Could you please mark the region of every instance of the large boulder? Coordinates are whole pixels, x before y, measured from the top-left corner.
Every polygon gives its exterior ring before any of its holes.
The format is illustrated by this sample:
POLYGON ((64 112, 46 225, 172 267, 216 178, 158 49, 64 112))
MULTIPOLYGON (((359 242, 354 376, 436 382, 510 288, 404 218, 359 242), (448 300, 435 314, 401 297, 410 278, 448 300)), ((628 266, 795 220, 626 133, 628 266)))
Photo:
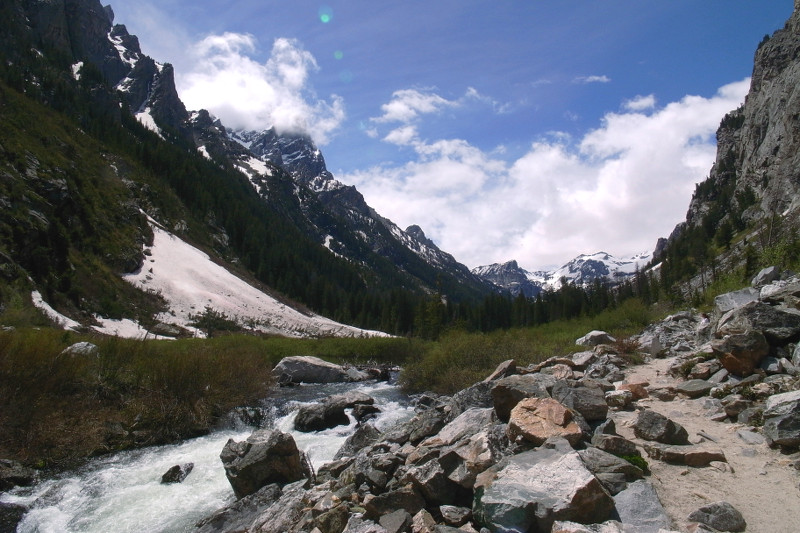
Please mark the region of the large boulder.
POLYGON ((764 422, 762 432, 770 444, 786 447, 795 447, 800 446, 800 391, 795 391, 770 396, 765 404, 763 415, 764 422))
POLYGON ((669 530, 670 520, 653 486, 645 480, 640 480, 632 483, 624 490, 618 493, 614 498, 616 510, 626 531, 634 531, 638 533, 658 533, 662 530, 669 530))
POLYGON ((295 429, 304 432, 317 431, 334 427, 338 425, 348 425, 350 420, 345 410, 361 406, 370 406, 374 404, 374 399, 363 393, 356 391, 350 391, 346 393, 330 396, 321 403, 304 406, 299 409, 294 422, 295 429))
POLYGON ((311 356, 290 356, 282 359, 272 370, 273 376, 281 383, 328 383, 361 381, 369 379, 369 375, 363 372, 325 361, 317 357, 311 356))
POLYGON ((761 331, 771 343, 781 345, 800 335, 800 310, 770 305, 760 301, 755 301, 728 312, 719 320, 716 333, 718 337, 735 334, 741 334, 750 331, 761 331))
POLYGON ((711 349, 724 368, 734 375, 745 377, 751 375, 761 362, 769 353, 770 348, 766 338, 761 332, 752 330, 741 333, 735 333, 720 339, 714 339, 711 343, 711 349))
POLYGON ((643 478, 644 474, 640 468, 627 461, 593 446, 590 446, 583 450, 577 451, 586 466, 598 479, 610 494, 614 495, 624 490, 628 487, 628 483, 643 478))
POLYGON ((513 375, 496 381, 491 391, 495 410, 499 419, 504 422, 508 422, 512 410, 520 400, 533 397, 542 398, 550 397, 550 392, 557 381, 551 376, 540 374, 526 374, 524 375, 513 375))
POLYGON ((254 493, 264 486, 274 483, 283 485, 303 479, 305 470, 301 455, 292 436, 278 430, 262 429, 254 432, 245 441, 239 442, 229 439, 220 455, 228 479, 238 499, 254 493))
POLYGON ((261 488, 256 492, 220 509, 197 523, 194 533, 220 533, 234 531, 245 531, 263 511, 278 500, 283 492, 278 484, 271 484, 261 488))
POLYGON ((634 432, 637 437, 646 440, 676 445, 689 444, 688 433, 684 427, 661 414, 651 410, 643 410, 639 412, 636 422, 634 425, 634 432))
POLYGON ((611 344, 617 341, 616 339, 604 331, 593 330, 575 341, 576 345, 591 347, 597 346, 601 344, 611 344))
POLYGON ((749 287, 741 290, 726 293, 716 296, 714 300, 715 309, 718 316, 723 315, 731 310, 739 308, 749 303, 758 301, 760 292, 756 289, 749 287))
POLYGON ((507 430, 509 440, 513 442, 520 440, 528 441, 536 445, 541 445, 548 439, 556 436, 565 438, 573 447, 583 438, 583 432, 580 426, 575 420, 574 412, 553 398, 526 398, 519 402, 511 412, 507 430))
POLYGON ((473 514, 476 522, 492 531, 549 531, 556 520, 586 523, 602 522, 608 518, 614 506, 613 500, 597 479, 585 466, 578 453, 571 449, 567 442, 562 439, 531 451, 520 453, 480 475, 476 481, 473 514))
POLYGON ((606 419, 608 411, 608 405, 605 399, 605 392, 597 385, 592 385, 581 382, 572 383, 565 381, 558 381, 554 386, 552 390, 552 397, 568 408, 572 409, 582 415, 586 421, 590 422, 606 419))

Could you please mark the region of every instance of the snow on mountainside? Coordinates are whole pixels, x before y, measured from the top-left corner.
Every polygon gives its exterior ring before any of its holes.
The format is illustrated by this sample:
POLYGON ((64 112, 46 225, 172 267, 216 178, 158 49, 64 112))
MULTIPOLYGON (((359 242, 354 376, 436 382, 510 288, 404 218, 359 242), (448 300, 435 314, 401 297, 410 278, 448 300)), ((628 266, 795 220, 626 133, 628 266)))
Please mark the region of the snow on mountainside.
POLYGON ((477 267, 472 273, 516 295, 521 292, 528 297, 532 297, 544 290, 556 290, 562 286, 564 282, 579 285, 589 285, 597 279, 604 279, 613 284, 621 282, 635 274, 638 269, 642 269, 652 258, 652 253, 646 252, 627 258, 617 258, 605 252, 599 252, 589 255, 580 255, 559 268, 551 271, 539 271, 531 272, 519 267, 516 261, 477 267))
POLYGON ((158 315, 157 320, 189 329, 193 317, 204 312, 207 307, 236 319, 239 324, 258 332, 294 337, 337 336, 388 336, 384 333, 364 330, 342 324, 312 313, 303 313, 279 301, 236 276, 210 259, 208 255, 153 223, 154 241, 144 266, 136 272, 122 276, 126 280, 142 289, 157 292, 168 302, 169 311, 158 315))

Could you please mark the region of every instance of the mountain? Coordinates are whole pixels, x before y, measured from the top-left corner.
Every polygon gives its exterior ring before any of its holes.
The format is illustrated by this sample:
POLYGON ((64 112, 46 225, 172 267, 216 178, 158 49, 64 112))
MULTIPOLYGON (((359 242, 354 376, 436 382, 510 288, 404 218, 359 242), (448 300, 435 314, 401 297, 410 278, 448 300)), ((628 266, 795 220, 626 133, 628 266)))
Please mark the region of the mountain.
POLYGON ((631 278, 638 271, 642 270, 652 258, 651 253, 642 253, 629 258, 617 258, 605 252, 599 252, 589 255, 580 255, 559 268, 551 271, 542 271, 530 272, 519 267, 517 262, 513 260, 502 264, 495 264, 474 268, 472 273, 508 291, 515 296, 521 293, 527 297, 534 297, 543 291, 557 290, 566 283, 587 287, 597 280, 605 281, 613 285, 631 278))
POLYGON ((744 104, 724 117, 717 132, 717 156, 708 178, 697 186, 690 203, 685 221, 678 224, 654 260, 662 265, 661 276, 665 285, 681 281, 683 295, 701 292, 722 272, 742 271, 743 277, 751 276, 759 266, 770 264, 787 267, 800 255, 797 233, 800 227, 800 132, 798 121, 800 113, 800 2, 796 1, 794 12, 783 28, 764 38, 756 50, 750 88, 744 104))
MULTIPOLYGON (((402 230, 368 206, 359 191, 336 180, 325 166, 324 157, 308 135, 266 129, 258 132, 232 131, 205 110, 188 111, 176 92, 173 67, 142 54, 138 39, 114 21, 113 10, 95 0, 9 1, 0 6, 0 109, 4 126, 0 141, 0 198, 5 208, 0 213, 0 261, 6 281, 0 288, 0 312, 26 291, 40 295, 33 299, 66 320, 102 330, 108 320, 135 320, 137 324, 162 329, 169 315, 183 316, 178 326, 184 330, 191 326, 186 314, 175 312, 176 294, 122 281, 141 274, 155 281, 174 265, 165 262, 151 274, 148 256, 162 230, 179 246, 191 246, 265 295, 307 317, 321 315, 362 328, 407 334, 415 327, 415 313, 434 295, 451 302, 477 302, 494 289, 430 241, 418 226, 402 230)), ((319 327, 315 317, 312 325, 291 326, 284 334, 319 327)), ((218 302, 219 309, 236 309, 232 302, 218 302)), ((253 323, 252 316, 237 316, 240 322, 253 323)), ((195 318, 204 312, 195 301, 195 318)))

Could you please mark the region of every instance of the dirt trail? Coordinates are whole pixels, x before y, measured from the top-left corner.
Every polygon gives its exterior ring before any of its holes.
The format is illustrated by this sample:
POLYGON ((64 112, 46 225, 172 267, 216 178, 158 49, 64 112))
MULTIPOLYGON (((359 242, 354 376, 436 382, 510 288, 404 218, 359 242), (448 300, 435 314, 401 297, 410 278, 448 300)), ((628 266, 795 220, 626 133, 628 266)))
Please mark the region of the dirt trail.
MULTIPOLYGON (((750 444, 737 435, 737 430, 753 430, 748 426, 736 423, 711 421, 710 417, 716 410, 710 407, 711 401, 708 397, 692 400, 679 395, 672 401, 666 402, 651 398, 639 400, 639 407, 653 409, 685 427, 692 443, 703 443, 723 451, 730 467, 723 471, 712 466, 701 468, 671 465, 649 458, 642 448, 642 454, 648 461, 652 473, 649 477, 677 530, 686 531, 688 526, 687 516, 702 505, 722 500, 727 501, 740 511, 746 520, 748 533, 800 533, 800 473, 792 465, 794 456, 783 455, 779 450, 770 449, 766 443, 750 444), (700 436, 701 431, 716 441, 712 443, 700 436)), ((644 365, 628 368, 626 382, 633 383, 647 381, 652 386, 676 386, 680 382, 666 372, 674 358, 652 360, 644 365)), ((611 414, 620 435, 633 441, 641 448, 644 441, 635 437, 632 426, 637 416, 637 411, 619 411, 611 414)))

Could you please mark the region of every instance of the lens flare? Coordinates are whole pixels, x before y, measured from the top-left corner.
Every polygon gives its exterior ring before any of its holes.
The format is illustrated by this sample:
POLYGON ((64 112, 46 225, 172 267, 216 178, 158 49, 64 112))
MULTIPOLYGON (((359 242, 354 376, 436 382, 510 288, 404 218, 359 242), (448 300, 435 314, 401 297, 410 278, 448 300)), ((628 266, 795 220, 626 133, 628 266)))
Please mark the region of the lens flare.
POLYGON ((319 18, 321 22, 326 24, 332 21, 333 17, 333 9, 327 6, 321 6, 318 11, 319 18))
POLYGON ((333 55, 336 60, 340 60, 343 59, 344 54, 343 53, 341 50, 336 50, 333 55))

